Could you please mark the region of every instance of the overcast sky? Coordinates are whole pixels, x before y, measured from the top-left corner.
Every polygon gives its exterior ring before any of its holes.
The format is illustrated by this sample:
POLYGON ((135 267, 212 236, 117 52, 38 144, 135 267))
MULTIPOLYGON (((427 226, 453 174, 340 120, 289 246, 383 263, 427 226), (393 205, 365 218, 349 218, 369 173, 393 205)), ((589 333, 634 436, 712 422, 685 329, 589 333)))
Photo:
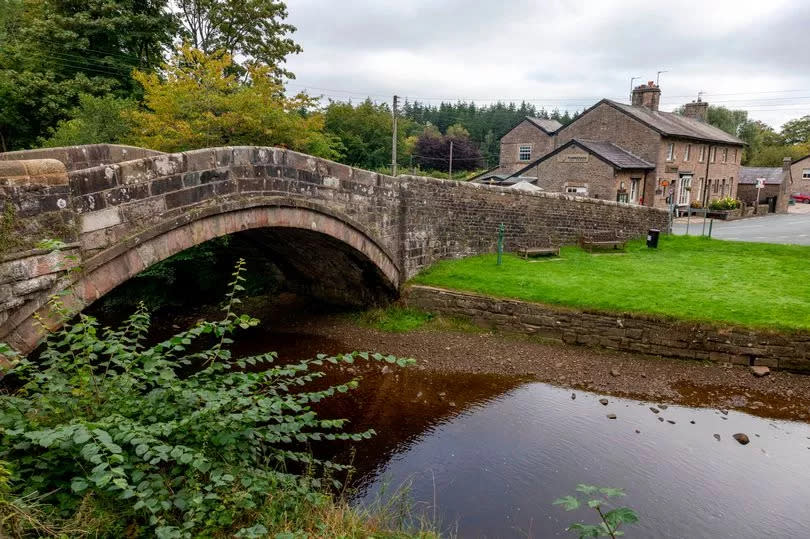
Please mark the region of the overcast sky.
POLYGON ((310 93, 345 100, 367 97, 388 102, 394 94, 433 103, 443 100, 474 99, 482 104, 494 99, 528 101, 548 109, 582 109, 605 97, 628 100, 631 77, 640 76, 640 81, 654 80, 661 69, 662 110, 670 110, 703 92, 709 103, 749 110, 749 116, 778 128, 788 119, 810 114, 810 0, 714 0, 661 2, 654 0, 327 0, 288 0, 289 21, 299 29, 294 36, 305 52, 289 59, 288 66, 298 78, 290 84, 292 90, 308 89, 310 93))

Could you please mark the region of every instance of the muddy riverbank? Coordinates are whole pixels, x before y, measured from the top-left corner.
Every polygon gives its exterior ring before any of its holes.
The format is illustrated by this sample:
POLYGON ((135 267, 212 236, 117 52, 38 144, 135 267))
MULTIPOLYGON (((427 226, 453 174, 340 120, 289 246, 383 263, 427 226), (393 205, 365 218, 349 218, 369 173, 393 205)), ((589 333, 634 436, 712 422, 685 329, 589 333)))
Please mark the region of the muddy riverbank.
MULTIPOLYGON (((804 421, 810 420, 810 376, 780 371, 760 378, 754 376, 748 367, 620 353, 584 347, 545 342, 528 337, 466 327, 462 330, 449 330, 439 321, 430 322, 423 328, 404 333, 386 332, 360 325, 350 315, 320 311, 296 298, 284 296, 269 303, 265 298, 255 298, 244 303, 244 310, 262 320, 261 326, 250 331, 257 333, 269 331, 290 335, 288 339, 276 337, 270 345, 285 360, 302 359, 291 355, 312 355, 317 352, 332 353, 362 349, 377 351, 416 359, 415 369, 445 373, 495 374, 515 375, 561 387, 590 391, 637 399, 685 405, 739 410, 763 417, 804 421), (330 350, 318 350, 318 346, 328 346, 330 350), (308 348, 307 340, 314 344, 308 348)), ((191 323, 204 314, 216 315, 216 310, 202 310, 196 313, 172 318, 172 325, 157 317, 156 322, 164 333, 191 323)), ((244 341, 254 343, 240 346, 240 353, 260 352, 252 338, 246 335, 244 341)))

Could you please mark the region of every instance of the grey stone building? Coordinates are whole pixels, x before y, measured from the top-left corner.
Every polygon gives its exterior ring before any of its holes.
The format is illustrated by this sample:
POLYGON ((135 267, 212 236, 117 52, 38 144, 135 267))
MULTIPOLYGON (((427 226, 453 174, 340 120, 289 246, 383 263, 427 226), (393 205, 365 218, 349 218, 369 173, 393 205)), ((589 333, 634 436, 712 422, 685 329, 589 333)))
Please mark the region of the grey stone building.
POLYGON ((793 181, 791 188, 791 193, 797 193, 810 194, 810 154, 792 162, 791 167, 791 174, 793 181))

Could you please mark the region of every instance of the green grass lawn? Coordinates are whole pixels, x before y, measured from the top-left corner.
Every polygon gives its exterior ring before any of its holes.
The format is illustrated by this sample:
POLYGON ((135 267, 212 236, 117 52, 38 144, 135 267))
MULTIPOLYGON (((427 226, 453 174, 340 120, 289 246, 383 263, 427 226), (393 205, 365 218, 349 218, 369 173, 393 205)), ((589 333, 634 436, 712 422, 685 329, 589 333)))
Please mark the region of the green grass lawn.
POLYGON ((810 247, 711 240, 697 237, 667 236, 661 238, 658 250, 647 248, 642 240, 630 242, 624 254, 589 254, 576 247, 563 247, 560 258, 524 259, 505 253, 501 267, 496 266, 496 255, 484 255, 463 259, 442 261, 412 279, 413 283, 470 291, 489 295, 546 303, 613 311, 661 314, 683 319, 726 322, 746 326, 788 329, 810 329, 810 247))

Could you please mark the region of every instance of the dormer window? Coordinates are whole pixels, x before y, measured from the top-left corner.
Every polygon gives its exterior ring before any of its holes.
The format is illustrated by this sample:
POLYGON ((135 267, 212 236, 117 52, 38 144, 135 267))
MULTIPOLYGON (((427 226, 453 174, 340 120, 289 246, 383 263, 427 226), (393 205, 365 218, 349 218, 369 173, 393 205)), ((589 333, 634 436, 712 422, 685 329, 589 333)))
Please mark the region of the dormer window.
POLYGON ((519 148, 519 161, 529 161, 531 157, 531 145, 521 145, 519 148))

